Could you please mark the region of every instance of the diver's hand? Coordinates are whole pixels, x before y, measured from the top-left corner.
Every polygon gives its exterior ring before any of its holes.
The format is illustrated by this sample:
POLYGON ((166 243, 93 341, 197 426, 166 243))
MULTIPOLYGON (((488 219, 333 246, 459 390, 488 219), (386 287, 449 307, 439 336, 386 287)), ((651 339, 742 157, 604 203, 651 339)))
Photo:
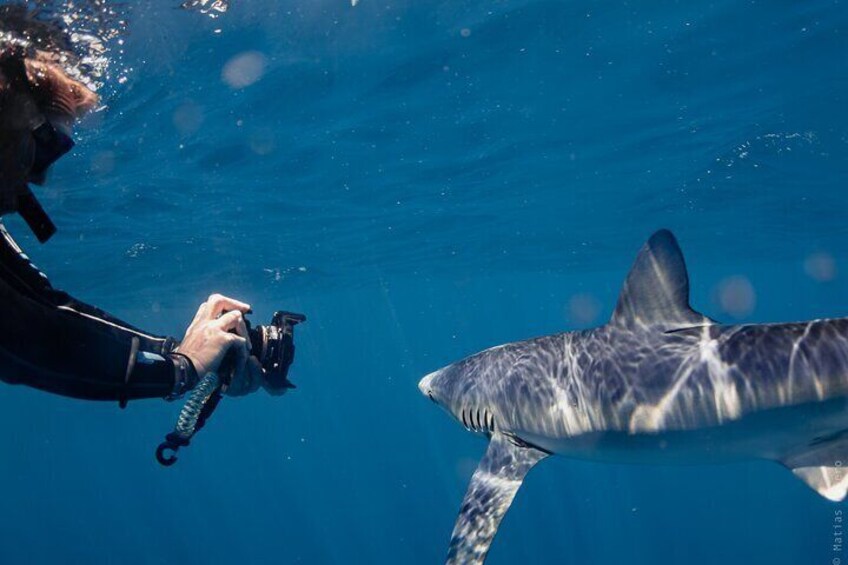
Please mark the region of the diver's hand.
POLYGON ((187 356, 192 362, 200 378, 210 372, 217 372, 222 361, 230 348, 234 348, 237 356, 233 378, 234 383, 242 379, 247 370, 250 343, 243 315, 250 311, 250 305, 218 294, 213 294, 200 306, 183 339, 176 351, 187 356))

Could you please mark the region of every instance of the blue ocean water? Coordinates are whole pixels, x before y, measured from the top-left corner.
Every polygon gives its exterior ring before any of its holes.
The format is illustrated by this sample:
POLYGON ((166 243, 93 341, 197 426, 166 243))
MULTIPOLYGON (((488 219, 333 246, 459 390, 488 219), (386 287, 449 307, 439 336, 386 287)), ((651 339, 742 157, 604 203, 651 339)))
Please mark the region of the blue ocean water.
MULTIPOLYGON (((690 264, 694 307, 728 323, 848 316, 848 10, 840 1, 594 3, 523 0, 481 2, 340 0, 231 2, 229 11, 215 20, 159 0, 129 7, 121 56, 113 52, 115 77, 103 87, 105 108, 80 125, 77 148, 58 165, 40 197, 61 230, 47 245, 39 246, 15 217, 5 222, 56 286, 151 331, 180 336, 200 301, 214 291, 249 300, 259 323, 281 308, 304 312, 310 320, 298 329, 293 394, 227 399, 174 468, 159 468, 152 451, 176 419, 179 405, 145 400, 127 407, 74 401, 15 386, 2 388, 0 559, 3 563, 438 563, 443 559, 459 503, 484 445, 420 395, 415 385, 425 373, 491 345, 604 323, 638 247, 658 227, 674 229, 690 264)), ((777 464, 760 462, 708 467, 620 466, 550 458, 529 474, 493 545, 488 563, 695 564, 822 564, 846 557, 833 547, 836 504, 825 502, 777 464)))

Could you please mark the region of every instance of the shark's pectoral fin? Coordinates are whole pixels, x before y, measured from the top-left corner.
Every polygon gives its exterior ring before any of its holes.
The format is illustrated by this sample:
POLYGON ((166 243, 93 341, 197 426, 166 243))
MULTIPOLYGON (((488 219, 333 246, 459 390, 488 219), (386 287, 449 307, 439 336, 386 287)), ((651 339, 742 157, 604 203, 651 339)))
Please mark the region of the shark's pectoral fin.
POLYGON ((842 501, 848 493, 848 439, 841 436, 828 441, 823 441, 801 453, 788 458, 780 463, 788 468, 811 488, 821 495, 829 500, 837 502, 842 501))
POLYGON ((472 564, 483 563, 501 521, 508 509, 526 474, 537 463, 549 454, 515 440, 497 431, 492 436, 487 452, 476 469, 462 503, 461 509, 453 531, 447 560, 447 564, 472 564))

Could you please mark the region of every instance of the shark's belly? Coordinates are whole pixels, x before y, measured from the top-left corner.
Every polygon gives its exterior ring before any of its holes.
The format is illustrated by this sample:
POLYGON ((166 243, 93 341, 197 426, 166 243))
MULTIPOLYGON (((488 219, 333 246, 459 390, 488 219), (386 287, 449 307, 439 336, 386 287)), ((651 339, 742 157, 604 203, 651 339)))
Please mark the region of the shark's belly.
POLYGON ((760 458, 778 460, 821 440, 848 433, 848 399, 840 398, 831 400, 770 409, 752 413, 726 423, 698 428, 633 432, 617 430, 587 432, 569 437, 553 437, 532 432, 516 431, 516 436, 558 455, 589 460, 624 463, 669 464, 710 464, 760 458))

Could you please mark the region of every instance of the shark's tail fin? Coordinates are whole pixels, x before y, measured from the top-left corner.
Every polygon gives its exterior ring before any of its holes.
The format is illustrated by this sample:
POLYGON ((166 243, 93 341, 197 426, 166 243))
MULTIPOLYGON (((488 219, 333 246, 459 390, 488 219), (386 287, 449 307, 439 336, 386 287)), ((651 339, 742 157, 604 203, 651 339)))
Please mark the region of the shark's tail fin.
POLYGON ((800 454, 794 455, 780 462, 810 487, 822 496, 834 502, 839 502, 845 499, 848 494, 848 437, 840 437, 832 439, 825 439, 800 454))

